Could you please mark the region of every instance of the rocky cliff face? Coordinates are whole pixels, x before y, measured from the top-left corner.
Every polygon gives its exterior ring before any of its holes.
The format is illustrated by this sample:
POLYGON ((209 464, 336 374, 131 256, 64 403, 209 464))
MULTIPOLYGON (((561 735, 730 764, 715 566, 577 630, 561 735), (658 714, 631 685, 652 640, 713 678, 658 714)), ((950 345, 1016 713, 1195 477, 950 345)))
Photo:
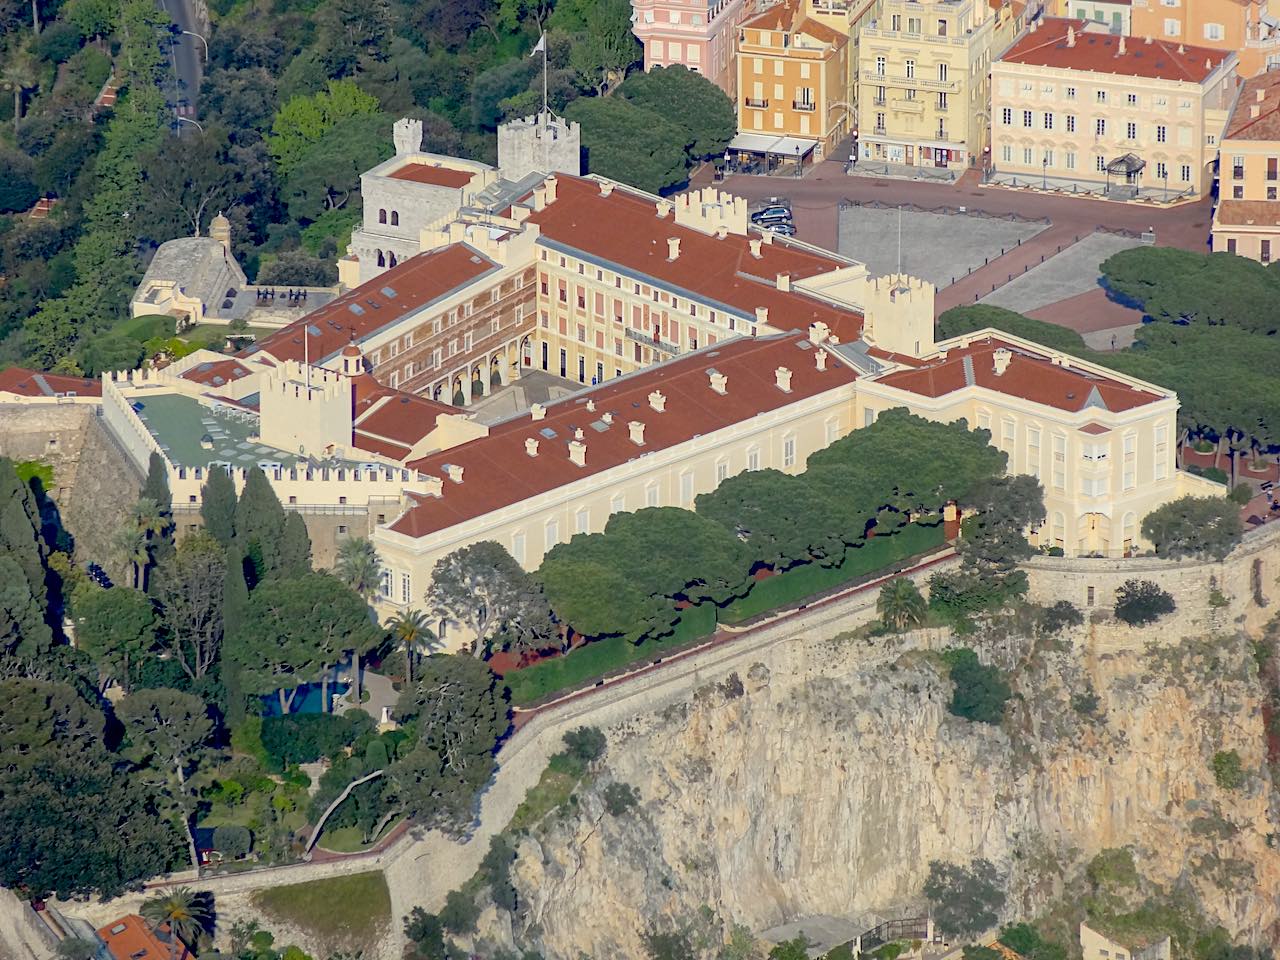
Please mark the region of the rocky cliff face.
POLYGON ((1131 845, 1140 868, 1152 881, 1193 891, 1206 914, 1240 939, 1275 941, 1280 913, 1280 852, 1268 846, 1267 835, 1277 829, 1265 759, 1258 677, 1247 640, 1230 638, 1147 648, 1160 631, 1121 631, 1100 641, 1095 624, 1066 639, 1033 641, 1015 632, 971 641, 983 658, 1009 668, 1016 692, 1001 728, 970 722, 948 713, 951 686, 927 637, 866 641, 784 643, 740 677, 712 678, 690 701, 611 730, 605 777, 581 797, 573 815, 551 819, 522 841, 514 876, 522 905, 514 915, 488 910, 480 936, 491 943, 540 948, 547 958, 642 956, 641 932, 684 923, 702 907, 756 931, 806 915, 882 912, 917 901, 931 860, 990 859, 1010 875, 1010 914, 1033 915, 1062 890, 1060 879, 1103 848, 1131 845), (1250 775, 1240 790, 1217 787, 1210 764, 1216 750, 1236 749, 1250 775), (638 788, 640 807, 618 817, 605 813, 600 789, 611 778, 638 788))

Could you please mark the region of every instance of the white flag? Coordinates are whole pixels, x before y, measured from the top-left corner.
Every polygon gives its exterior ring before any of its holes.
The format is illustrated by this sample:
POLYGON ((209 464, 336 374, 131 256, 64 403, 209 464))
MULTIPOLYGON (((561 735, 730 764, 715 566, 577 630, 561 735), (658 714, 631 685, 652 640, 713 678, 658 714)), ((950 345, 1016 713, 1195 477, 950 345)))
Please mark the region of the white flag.
POLYGON ((538 53, 545 51, 545 33, 542 33, 539 40, 531 52, 530 57, 532 57, 538 53))

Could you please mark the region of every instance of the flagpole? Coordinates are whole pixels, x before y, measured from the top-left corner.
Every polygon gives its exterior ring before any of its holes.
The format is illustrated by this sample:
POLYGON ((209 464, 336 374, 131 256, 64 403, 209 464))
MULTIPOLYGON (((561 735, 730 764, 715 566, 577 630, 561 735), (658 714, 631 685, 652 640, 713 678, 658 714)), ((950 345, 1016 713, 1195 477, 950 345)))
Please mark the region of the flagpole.
POLYGON ((547 136, 549 124, 548 89, 548 67, 546 37, 543 31, 541 39, 543 58, 543 137, 544 167, 547 173, 551 172, 549 168, 549 149, 547 143, 547 136))

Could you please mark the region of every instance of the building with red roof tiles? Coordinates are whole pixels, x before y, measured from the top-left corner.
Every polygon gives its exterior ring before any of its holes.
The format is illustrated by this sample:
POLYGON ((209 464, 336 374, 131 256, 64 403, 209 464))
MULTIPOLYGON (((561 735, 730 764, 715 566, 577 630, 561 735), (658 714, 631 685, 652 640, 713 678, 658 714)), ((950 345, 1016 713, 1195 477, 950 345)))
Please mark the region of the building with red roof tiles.
POLYGON ((1164 37, 1115 35, 1093 22, 1070 19, 1046 19, 1027 30, 992 66, 992 167, 1002 183, 1017 180, 1022 186, 1093 190, 1121 200, 1142 197, 1158 200, 1201 196, 1211 188, 1217 148, 1237 86, 1236 56, 1229 51, 1189 45, 1164 37))
POLYGON ((704 0, 633 0, 633 32, 644 48, 644 67, 646 71, 653 68, 680 65, 702 74, 722 89, 732 100, 736 95, 736 70, 735 49, 739 26, 755 9, 755 5, 744 0, 730 0, 709 4, 704 0))
POLYGON ((1044 486, 1047 518, 1034 539, 1044 546, 1061 548, 1068 554, 1130 555, 1141 547, 1140 523, 1153 508, 1185 494, 1222 495, 1222 489, 1175 469, 1177 398, 1172 392, 997 331, 987 330, 942 342, 918 366, 895 369, 858 381, 858 425, 870 424, 884 410, 900 406, 926 418, 945 421, 964 420, 973 428, 990 431, 992 444, 1009 455, 1009 472, 1035 475, 1044 486))
POLYGON ((1236 253, 1267 264, 1280 255, 1280 160, 1280 72, 1266 72, 1244 82, 1234 103, 1219 150, 1219 196, 1211 230, 1213 251, 1236 253))
POLYGON ((27 401, 46 402, 52 400, 69 401, 78 399, 93 401, 102 396, 101 384, 97 380, 46 373, 15 366, 0 370, 0 402, 20 402, 27 401))
MULTIPOLYGON (((1280 56, 1280 27, 1268 7, 1267 0, 1197 0, 1197 2, 1175 4, 1138 2, 1132 3, 1132 29, 1124 32, 1140 37, 1150 36, 1174 43, 1193 44, 1235 54, 1239 59, 1239 74, 1244 77, 1252 77, 1269 69, 1280 56)), ((1079 3, 1072 3, 1070 13, 1075 13, 1079 3)))
POLYGON ((168 924, 153 927, 138 914, 131 914, 98 929, 97 934, 113 960, 186 960, 192 955, 186 945, 179 940, 174 946, 168 924))

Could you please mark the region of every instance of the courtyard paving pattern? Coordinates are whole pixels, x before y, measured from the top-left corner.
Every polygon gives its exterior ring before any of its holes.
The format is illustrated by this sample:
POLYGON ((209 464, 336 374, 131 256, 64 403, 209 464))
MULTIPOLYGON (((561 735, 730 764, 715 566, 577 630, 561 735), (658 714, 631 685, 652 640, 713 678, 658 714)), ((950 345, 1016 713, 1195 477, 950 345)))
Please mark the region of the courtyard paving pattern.
POLYGON ((1097 289, 1101 277, 1100 264, 1115 253, 1141 245, 1140 239, 1099 232, 1086 236, 1023 273, 980 300, 984 303, 1026 313, 1097 289))

